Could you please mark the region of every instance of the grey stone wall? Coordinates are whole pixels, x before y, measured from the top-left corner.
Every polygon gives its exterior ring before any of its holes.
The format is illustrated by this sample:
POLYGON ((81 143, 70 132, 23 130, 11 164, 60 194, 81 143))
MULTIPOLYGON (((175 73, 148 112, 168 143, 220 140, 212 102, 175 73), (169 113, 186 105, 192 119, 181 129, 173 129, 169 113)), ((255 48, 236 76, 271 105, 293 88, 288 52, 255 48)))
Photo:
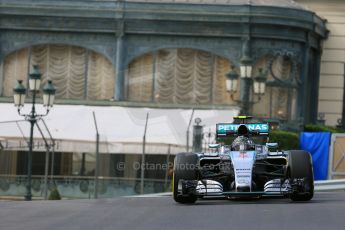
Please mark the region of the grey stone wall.
POLYGON ((319 72, 312 72, 310 68, 319 69, 319 63, 322 40, 327 37, 327 30, 324 21, 314 13, 299 7, 278 5, 274 6, 261 5, 255 1, 253 5, 221 4, 195 4, 157 3, 130 1, 103 1, 81 0, 77 1, 31 0, 2 0, 0 6, 0 61, 10 53, 21 48, 39 44, 64 44, 81 46, 96 51, 109 59, 116 69, 116 88, 114 96, 115 100, 126 101, 124 88, 125 80, 124 71, 133 59, 146 53, 165 48, 191 48, 203 50, 227 58, 238 66, 241 58, 244 39, 250 39, 250 54, 255 61, 268 54, 277 55, 286 55, 293 57, 294 61, 301 69, 301 84, 298 89, 300 97, 298 104, 299 116, 305 117, 307 122, 316 120, 317 94, 310 97, 304 97, 318 86, 319 72), (307 82, 316 86, 307 87, 307 82))

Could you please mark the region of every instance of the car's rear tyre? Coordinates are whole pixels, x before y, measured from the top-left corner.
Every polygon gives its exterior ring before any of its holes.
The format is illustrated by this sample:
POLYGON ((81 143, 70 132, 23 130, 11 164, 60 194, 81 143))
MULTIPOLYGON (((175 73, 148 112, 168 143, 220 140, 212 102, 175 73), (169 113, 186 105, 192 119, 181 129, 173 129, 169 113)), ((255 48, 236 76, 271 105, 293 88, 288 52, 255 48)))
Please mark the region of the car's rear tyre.
POLYGON ((176 202, 181 203, 194 203, 197 199, 196 195, 190 194, 185 194, 182 196, 178 196, 178 184, 179 180, 197 180, 197 171, 196 167, 198 159, 197 155, 193 153, 180 153, 176 155, 174 163, 173 182, 173 197, 176 202))
POLYGON ((304 178, 304 184, 303 191, 297 192, 293 192, 290 197, 292 201, 307 201, 311 200, 314 194, 314 179, 313 174, 312 159, 310 153, 302 150, 293 150, 289 152, 288 161, 288 176, 291 182, 295 179, 299 179, 304 178))

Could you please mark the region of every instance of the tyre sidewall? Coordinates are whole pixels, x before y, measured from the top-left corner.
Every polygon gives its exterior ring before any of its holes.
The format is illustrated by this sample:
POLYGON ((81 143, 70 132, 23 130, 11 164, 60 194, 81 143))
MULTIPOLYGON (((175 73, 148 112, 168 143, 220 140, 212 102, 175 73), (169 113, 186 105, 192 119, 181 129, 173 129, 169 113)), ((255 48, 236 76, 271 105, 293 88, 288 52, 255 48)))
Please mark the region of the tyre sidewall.
POLYGON ((192 196, 186 197, 179 197, 177 196, 178 192, 178 186, 179 180, 183 179, 184 180, 197 180, 198 176, 197 174, 197 170, 198 156, 194 153, 180 153, 176 155, 174 162, 173 183, 173 193, 174 199, 176 202, 183 203, 192 203, 196 201, 196 197, 192 196))
POLYGON ((313 170, 311 154, 309 152, 301 150, 292 150, 289 152, 288 159, 288 171, 289 173, 288 178, 292 181, 295 179, 305 178, 305 190, 304 192, 309 194, 301 194, 295 193, 291 195, 291 199, 293 200, 300 201, 305 201, 309 200, 313 197, 314 191, 314 183, 313 170))

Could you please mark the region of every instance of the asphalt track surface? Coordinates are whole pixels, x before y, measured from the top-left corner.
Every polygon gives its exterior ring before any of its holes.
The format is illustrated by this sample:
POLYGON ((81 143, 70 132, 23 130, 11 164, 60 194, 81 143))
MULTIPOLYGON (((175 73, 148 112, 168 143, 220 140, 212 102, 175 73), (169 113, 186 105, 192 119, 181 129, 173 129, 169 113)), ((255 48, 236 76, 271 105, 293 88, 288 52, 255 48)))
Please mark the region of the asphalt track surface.
POLYGON ((333 193, 316 193, 312 202, 302 203, 294 203, 287 199, 233 200, 202 200, 193 205, 183 205, 175 203, 171 197, 142 197, 90 200, 35 201, 30 202, 22 201, 0 201, 0 230, 19 230, 24 229, 43 230, 53 230, 62 229, 66 230, 81 229, 145 229, 149 230, 160 229, 227 229, 232 230, 239 229, 243 230, 247 229, 264 230, 273 229, 277 230, 286 229, 302 229, 322 230, 345 229, 345 192, 335 192, 333 193))

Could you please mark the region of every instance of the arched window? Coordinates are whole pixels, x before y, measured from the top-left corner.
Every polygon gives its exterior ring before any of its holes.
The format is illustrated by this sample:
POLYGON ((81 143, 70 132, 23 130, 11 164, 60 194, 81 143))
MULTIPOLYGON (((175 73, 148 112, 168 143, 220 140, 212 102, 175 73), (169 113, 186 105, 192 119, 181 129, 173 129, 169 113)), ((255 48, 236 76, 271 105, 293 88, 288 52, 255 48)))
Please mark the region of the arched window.
POLYGON ((275 118, 282 120, 294 120, 299 118, 296 117, 297 95, 297 89, 299 85, 299 70, 297 64, 293 61, 291 57, 282 55, 278 56, 273 56, 267 55, 259 60, 254 67, 253 75, 257 74, 259 67, 267 71, 267 86, 265 95, 261 97, 261 100, 256 104, 254 104, 253 110, 254 116, 275 118))
POLYGON ((114 70, 111 63, 103 56, 93 51, 80 47, 65 45, 60 45, 51 44, 47 45, 38 45, 16 51, 7 56, 3 63, 3 70, 2 74, 3 84, 1 96, 13 96, 12 90, 17 79, 23 80, 26 82, 30 66, 35 65, 39 65, 42 75, 43 85, 47 79, 52 79, 57 89, 56 97, 62 99, 80 99, 103 100, 113 98, 114 92, 114 70))
POLYGON ((131 62, 128 68, 127 75, 127 97, 129 101, 180 104, 233 104, 226 89, 225 76, 230 70, 231 63, 226 59, 208 52, 192 49, 164 49, 141 56, 131 62))

